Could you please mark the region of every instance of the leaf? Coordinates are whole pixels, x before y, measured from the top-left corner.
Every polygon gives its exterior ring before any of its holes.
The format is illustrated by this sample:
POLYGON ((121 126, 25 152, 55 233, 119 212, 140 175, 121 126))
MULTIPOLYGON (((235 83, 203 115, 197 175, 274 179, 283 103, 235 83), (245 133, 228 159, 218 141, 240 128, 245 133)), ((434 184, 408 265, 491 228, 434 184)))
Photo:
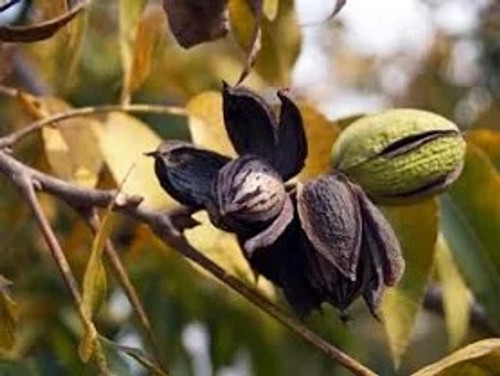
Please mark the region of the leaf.
POLYGON ((18 308, 17 304, 10 296, 8 290, 8 286, 12 283, 0 274, 0 350, 9 350, 15 345, 15 326, 18 315, 18 308))
POLYGON ((438 224, 438 206, 436 200, 429 200, 416 204, 398 207, 384 208, 384 213, 389 221, 393 226, 401 246, 406 264, 405 272, 399 284, 394 288, 389 288, 384 295, 381 306, 381 311, 390 348, 395 365, 399 366, 401 359, 407 348, 418 311, 419 311, 432 270, 435 246, 437 240, 438 224))
POLYGON ((483 151, 469 143, 462 175, 446 194, 442 195, 442 226, 443 232, 451 248, 455 260, 463 276, 474 295, 487 311, 492 324, 496 329, 500 331, 500 301, 497 296, 500 289, 500 254, 497 249, 500 242, 500 189, 500 178, 491 162, 483 151))
MULTIPOLYGON (((44 127, 41 131, 44 144, 45 154, 52 170, 55 175, 63 179, 88 188, 95 187, 103 164, 103 157, 97 141, 97 131, 100 125, 94 118, 73 118, 59 122, 57 128, 44 127)), ((34 118, 38 120, 72 109, 67 103, 57 97, 36 97, 23 93, 20 97, 21 102, 34 118)))
POLYGON ((111 233, 114 221, 110 211, 112 207, 109 206, 104 216, 101 224, 94 238, 85 272, 83 278, 82 296, 83 302, 83 307, 89 319, 91 319, 101 305, 105 297, 107 290, 107 282, 106 273, 103 261, 103 253, 105 244, 111 233))
MULTIPOLYGON (((222 231, 215 228, 210 222, 205 212, 199 212, 193 216, 195 220, 200 221, 200 225, 185 232, 186 238, 195 248, 199 250, 206 256, 216 263, 229 273, 239 277, 249 284, 256 284, 256 277, 243 255, 234 235, 222 231)), ((275 293, 271 283, 263 278, 259 278, 257 286, 262 293, 270 298, 274 298, 275 293)), ((207 272, 195 265, 203 274, 207 272)))
POLYGON ((497 375, 500 368, 500 339, 486 339, 472 344, 461 349, 439 361, 426 367, 415 373, 411 376, 493 376, 497 375))
POLYGON ((50 38, 52 36, 69 22, 84 9, 88 2, 84 0, 79 0, 74 3, 71 9, 58 16, 37 24, 29 26, 0 26, 0 40, 6 42, 34 42, 50 38))
POLYGON ((134 48, 138 39, 139 22, 140 22, 142 13, 146 4, 146 0, 119 0, 119 41, 123 74, 122 82, 121 103, 129 103, 130 101, 132 82, 134 74, 133 70, 134 66, 134 48))
POLYGON ((103 154, 105 161, 116 183, 122 181, 132 165, 136 166, 123 187, 123 192, 144 197, 143 205, 152 208, 160 208, 164 209, 172 206, 174 202, 161 188, 154 173, 153 160, 143 155, 143 153, 155 150, 162 141, 147 125, 136 118, 122 113, 109 113, 101 118, 102 124, 97 133, 100 148, 103 154))
POLYGON ((220 92, 212 91, 207 91, 199 94, 191 99, 186 106, 188 111, 192 115, 189 119, 189 127, 193 143, 224 155, 235 156, 236 154, 228 138, 224 124, 222 108, 222 96, 220 92))
POLYGON ((230 24, 236 39, 246 55, 243 69, 237 83, 241 83, 246 77, 255 63, 262 44, 262 25, 263 5, 262 1, 231 0, 229 4, 230 24))
POLYGON ((477 147, 481 148, 488 156, 499 172, 500 170, 500 132, 494 130, 486 129, 476 129, 478 130, 473 130, 466 134, 466 139, 469 144, 471 143, 477 147))
POLYGON ((122 95, 129 99, 130 95, 139 88, 148 76, 151 68, 153 53, 158 41, 164 26, 164 20, 163 13, 159 7, 151 6, 145 10, 139 22, 134 42, 132 48, 132 61, 131 68, 125 74, 124 78, 123 91, 126 93, 122 95))
POLYGON ((202 2, 195 0, 163 0, 163 6, 167 15, 170 28, 178 43, 185 48, 189 48, 203 42, 209 41, 223 37, 228 32, 226 4, 228 0, 206 0, 202 2))
POLYGON ((276 17, 278 13, 279 7, 279 0, 263 0, 263 13, 269 21, 273 21, 276 17))
POLYGON ((308 147, 309 152, 304 167, 298 178, 305 179, 312 178, 316 176, 327 172, 331 170, 331 161, 330 157, 332 145, 340 132, 336 125, 328 120, 314 108, 303 103, 299 103, 299 107, 303 118, 304 127, 309 146, 308 147))
POLYGON ((35 362, 33 358, 28 360, 24 359, 21 361, 16 361, 16 362, 4 359, 0 360, 0 375, 5 376, 39 376, 42 374, 38 370, 35 362))
POLYGON ((441 233, 438 237, 435 256, 436 267, 442 289, 443 299, 443 305, 450 349, 457 348, 463 341, 468 333, 470 314, 470 295, 466 285, 456 266, 446 240, 441 233))
POLYGON ((146 354, 140 349, 127 346, 120 345, 104 337, 100 336, 99 338, 102 343, 107 346, 117 351, 123 352, 135 360, 140 364, 153 375, 160 376, 166 376, 167 374, 162 370, 160 366, 156 365, 152 360, 148 358, 146 354))

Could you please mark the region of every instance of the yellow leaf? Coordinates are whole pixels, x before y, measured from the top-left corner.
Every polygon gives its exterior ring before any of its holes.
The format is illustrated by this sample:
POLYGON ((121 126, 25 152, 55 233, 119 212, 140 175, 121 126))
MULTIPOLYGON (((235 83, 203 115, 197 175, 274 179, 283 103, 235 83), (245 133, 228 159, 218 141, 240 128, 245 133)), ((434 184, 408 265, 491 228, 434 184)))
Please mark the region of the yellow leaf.
POLYGON ((81 360, 86 363, 90 360, 96 349, 97 334, 92 326, 86 326, 84 335, 79 345, 78 350, 78 354, 81 360))
POLYGON ((101 225, 96 234, 91 249, 89 258, 83 279, 83 286, 82 290, 83 300, 83 307, 89 319, 93 318, 92 317, 99 308, 105 297, 107 289, 107 282, 106 273, 103 261, 103 252, 106 240, 108 239, 113 227, 113 217, 110 213, 108 208, 101 225))
POLYGON ((279 0, 263 0, 263 12, 266 17, 271 21, 275 19, 278 13, 279 5, 279 0))
POLYGON ((388 340, 394 363, 398 367, 409 342, 411 333, 432 271, 435 245, 437 240, 438 218, 438 206, 436 200, 429 200, 417 204, 388 208, 384 208, 384 212, 394 229, 401 245, 406 265, 404 276, 396 287, 388 289, 384 295, 381 306, 381 311, 388 340))
MULTIPOLYGON (((98 145, 96 130, 100 126, 99 122, 92 118, 74 118, 62 121, 57 124, 57 128, 44 127, 41 132, 46 156, 49 164, 54 174, 63 179, 91 189, 98 183, 98 176, 103 164, 103 157, 98 145)), ((38 120, 72 109, 69 105, 61 99, 53 97, 35 97, 28 94, 22 94, 19 99, 34 118, 38 120)))
POLYGON ((331 170, 331 160, 330 158, 332 146, 340 131, 333 122, 328 121, 325 117, 316 110, 308 105, 299 103, 299 105, 303 118, 306 135, 308 142, 308 156, 306 160, 305 166, 299 176, 301 179, 313 178, 318 175, 325 173, 331 170))
MULTIPOLYGON (((201 225, 186 231, 186 237, 191 244, 209 258, 223 268, 230 274, 237 276, 249 284, 255 284, 256 277, 243 255, 234 235, 219 230, 212 226, 205 211, 195 214, 194 218, 199 221, 201 225)), ((270 298, 274 298, 275 294, 271 283, 264 278, 260 277, 257 284, 258 289, 265 295, 270 298)))
POLYGON ((222 97, 220 92, 212 91, 206 91, 194 97, 188 102, 187 107, 188 112, 192 115, 189 120, 189 127, 192 140, 196 144, 225 155, 232 156, 236 155, 227 135, 224 124, 222 109, 222 97))
POLYGON ((446 240, 441 233, 438 238, 436 253, 436 267, 442 289, 443 297, 443 303, 449 343, 449 347, 453 349, 458 347, 467 335, 469 325, 470 313, 470 294, 461 275, 456 266, 446 240))
POLYGON ((146 3, 146 0, 119 0, 119 38, 123 75, 121 99, 122 103, 130 103, 130 88, 133 75, 134 53, 134 46, 137 36, 140 18, 146 3))
POLYGON ((443 359, 420 370, 411 376, 498 376, 500 368, 500 339, 487 339, 472 344, 459 350, 443 359))
POLYGON ((0 276, 0 349, 5 350, 9 350, 14 346, 15 340, 15 325, 17 320, 18 312, 17 304, 10 296, 8 290, 8 286, 12 283, 1 275, 0 276))
POLYGON ((162 141, 147 125, 136 118, 122 113, 110 113, 102 117, 102 124, 97 133, 100 147, 104 156, 105 161, 115 181, 119 182, 123 180, 132 165, 136 165, 123 187, 123 192, 143 196, 145 201, 141 204, 151 208, 169 208, 175 203, 163 190, 158 182, 154 172, 153 160, 144 156, 144 152, 155 150, 162 141))
POLYGON ((133 45, 132 52, 132 65, 130 71, 125 72, 124 83, 124 88, 125 96, 129 96, 141 86, 149 74, 151 67, 153 53, 164 27, 164 19, 163 12, 160 6, 151 6, 146 9, 139 22, 137 31, 133 45))

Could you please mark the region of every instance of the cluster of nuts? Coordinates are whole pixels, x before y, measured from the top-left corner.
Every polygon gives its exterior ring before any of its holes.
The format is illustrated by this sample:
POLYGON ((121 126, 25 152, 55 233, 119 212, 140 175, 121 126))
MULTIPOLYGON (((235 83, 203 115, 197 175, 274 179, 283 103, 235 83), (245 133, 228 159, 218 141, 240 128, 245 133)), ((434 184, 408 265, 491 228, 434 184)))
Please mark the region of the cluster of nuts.
POLYGON ((207 210, 214 225, 223 230, 235 233, 245 256, 253 269, 280 287, 291 306, 301 316, 327 302, 338 308, 342 314, 357 297, 362 296, 374 316, 384 288, 396 284, 403 274, 404 262, 397 238, 391 226, 372 201, 386 203, 414 201, 443 190, 459 176, 466 144, 456 126, 442 117, 422 111, 410 110, 393 110, 363 118, 350 125, 341 135, 333 147, 333 171, 289 190, 284 183, 301 171, 307 154, 307 142, 299 109, 284 90, 277 93, 282 106, 278 117, 262 98, 247 88, 225 86, 223 90, 223 111, 227 133, 239 157, 234 159, 179 141, 166 141, 150 154, 155 157, 155 172, 163 188, 182 204, 207 210))

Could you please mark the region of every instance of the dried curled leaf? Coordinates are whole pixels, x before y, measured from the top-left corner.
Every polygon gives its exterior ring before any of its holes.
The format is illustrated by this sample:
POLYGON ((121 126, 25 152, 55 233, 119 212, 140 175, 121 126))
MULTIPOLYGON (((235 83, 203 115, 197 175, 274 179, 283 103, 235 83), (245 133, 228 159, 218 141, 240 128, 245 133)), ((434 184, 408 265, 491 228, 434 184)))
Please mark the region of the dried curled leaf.
POLYGON ((170 195, 183 204, 199 208, 204 206, 207 202, 211 200, 211 188, 212 182, 218 172, 225 164, 229 162, 229 158, 216 153, 198 148, 189 143, 181 141, 165 141, 159 146, 157 150, 146 154, 155 158, 155 173, 161 185, 170 195))
POLYGON ((224 36, 228 31, 227 8, 227 0, 163 0, 163 6, 167 15, 170 28, 176 39, 181 46, 185 48, 189 48, 200 43, 217 39, 224 36))
POLYGON ((80 13, 84 9, 88 2, 84 0, 80 0, 75 2, 72 8, 57 17, 45 21, 31 26, 0 26, 0 40, 7 42, 33 42, 48 39, 80 13))

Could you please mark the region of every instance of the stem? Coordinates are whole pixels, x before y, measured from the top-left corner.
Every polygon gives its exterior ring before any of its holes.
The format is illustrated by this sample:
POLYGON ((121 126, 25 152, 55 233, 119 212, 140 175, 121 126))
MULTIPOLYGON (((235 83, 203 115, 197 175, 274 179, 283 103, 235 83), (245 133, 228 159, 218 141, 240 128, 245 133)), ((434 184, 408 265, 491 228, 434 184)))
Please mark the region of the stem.
MULTIPOLYGON (((125 292, 134 312, 138 319, 141 326, 143 336, 148 341, 156 361, 161 367, 164 372, 168 375, 168 364, 164 356, 160 351, 158 345, 158 340, 153 332, 151 323, 148 317, 137 292, 130 279, 120 259, 112 241, 108 239, 106 242, 104 250, 110 265, 118 281, 125 292)), ((100 221, 98 216, 93 209, 94 213, 88 216, 88 222, 94 234, 96 234, 100 225, 100 221)))
MULTIPOLYGON (((30 134, 46 126, 72 118, 77 117, 91 116, 96 114, 122 111, 120 112, 142 113, 166 115, 187 116, 189 115, 186 109, 180 107, 159 105, 141 104, 118 104, 114 105, 105 105, 97 107, 85 107, 64 111, 37 121, 24 128, 22 128, 0 139, 0 149, 11 147, 23 139, 30 134)), ((3 88, 0 92, 9 89, 3 88)))
POLYGON ((82 297, 79 291, 77 282, 72 272, 61 246, 44 213, 36 196, 33 185, 33 181, 26 172, 13 176, 13 181, 19 189, 31 208, 44 238, 48 246, 66 285, 72 296, 80 318, 86 330, 92 339, 94 348, 93 352, 98 368, 103 375, 110 375, 106 360, 98 340, 97 331, 94 324, 88 317, 83 307, 82 297))

